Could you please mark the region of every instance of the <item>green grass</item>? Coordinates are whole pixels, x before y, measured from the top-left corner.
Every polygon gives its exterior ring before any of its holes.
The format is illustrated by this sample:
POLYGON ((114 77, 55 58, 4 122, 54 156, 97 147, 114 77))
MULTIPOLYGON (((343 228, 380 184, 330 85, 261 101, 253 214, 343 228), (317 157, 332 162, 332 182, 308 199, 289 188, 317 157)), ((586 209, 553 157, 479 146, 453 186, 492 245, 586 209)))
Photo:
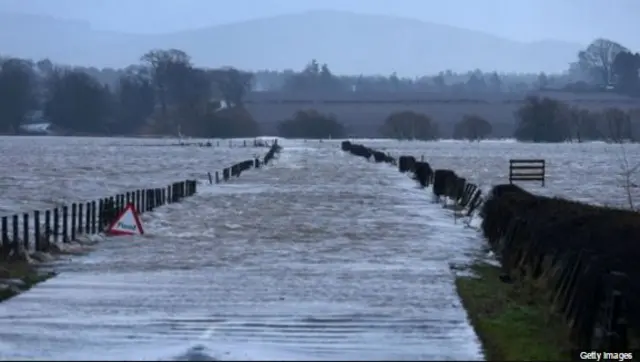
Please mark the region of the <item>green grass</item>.
POLYGON ((19 288, 19 290, 9 289, 0 289, 0 302, 6 300, 31 288, 37 284, 54 276, 54 273, 49 273, 45 274, 39 273, 34 265, 24 262, 8 262, 0 261, 0 284, 2 279, 18 279, 24 282, 24 285, 19 288))
POLYGON ((456 277, 456 287, 473 326, 482 344, 487 360, 534 361, 569 361, 571 348, 569 341, 569 327, 561 321, 561 317, 550 313, 550 301, 542 296, 547 294, 530 286, 503 283, 499 278, 501 272, 499 268, 486 264, 476 264, 471 268, 477 277, 456 277))

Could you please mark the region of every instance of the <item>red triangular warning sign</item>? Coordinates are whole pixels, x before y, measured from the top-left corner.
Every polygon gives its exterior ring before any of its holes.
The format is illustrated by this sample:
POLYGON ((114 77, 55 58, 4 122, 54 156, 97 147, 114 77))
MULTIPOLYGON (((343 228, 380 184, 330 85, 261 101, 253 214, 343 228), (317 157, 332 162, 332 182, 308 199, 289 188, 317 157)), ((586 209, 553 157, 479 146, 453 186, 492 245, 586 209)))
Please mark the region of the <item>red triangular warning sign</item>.
POLYGON ((134 205, 130 203, 125 208, 118 216, 110 226, 105 231, 107 235, 140 235, 144 234, 142 224, 137 211, 134 205))

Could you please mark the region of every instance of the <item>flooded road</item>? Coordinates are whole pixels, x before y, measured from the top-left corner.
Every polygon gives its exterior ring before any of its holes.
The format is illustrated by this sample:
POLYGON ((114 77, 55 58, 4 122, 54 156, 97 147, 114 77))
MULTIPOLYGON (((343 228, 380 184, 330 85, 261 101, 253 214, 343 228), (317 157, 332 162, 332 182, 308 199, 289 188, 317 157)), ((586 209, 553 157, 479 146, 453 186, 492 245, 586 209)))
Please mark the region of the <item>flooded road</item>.
POLYGON ((284 151, 276 162, 263 170, 251 170, 226 185, 199 185, 198 194, 178 204, 170 204, 144 216, 146 235, 137 238, 125 237, 104 239, 93 253, 58 264, 60 275, 13 299, 0 304, 0 359, 107 360, 248 360, 461 360, 482 360, 480 348, 455 291, 449 263, 466 261, 482 246, 475 232, 455 224, 450 213, 429 202, 431 196, 389 165, 375 164, 341 152, 335 143, 310 143, 283 140, 284 151))

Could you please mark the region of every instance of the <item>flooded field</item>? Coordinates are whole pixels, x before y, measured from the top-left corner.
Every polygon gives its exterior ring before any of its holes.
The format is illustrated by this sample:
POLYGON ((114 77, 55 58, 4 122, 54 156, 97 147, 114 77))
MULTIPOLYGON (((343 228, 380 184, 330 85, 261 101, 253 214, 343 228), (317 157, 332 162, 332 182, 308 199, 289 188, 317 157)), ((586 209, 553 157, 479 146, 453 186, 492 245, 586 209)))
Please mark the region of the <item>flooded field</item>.
MULTIPOLYGON (((449 212, 430 202, 430 194, 390 166, 371 163, 339 151, 339 141, 280 140, 285 149, 277 161, 263 170, 250 170, 228 184, 214 185, 200 184, 197 195, 178 204, 170 204, 144 216, 145 236, 104 239, 93 254, 59 262, 60 275, 28 292, 0 305, 0 359, 25 358, 112 360, 124 359, 145 360, 247 360, 277 359, 282 360, 473 360, 482 359, 480 348, 456 294, 449 265, 467 261, 479 252, 483 242, 475 231, 455 224, 449 212)), ((194 177, 204 181, 207 173, 266 150, 242 149, 124 146, 141 140, 35 138, 23 145, 20 138, 10 138, 11 148, 2 140, 3 162, 23 162, 13 175, 1 175, 2 207, 6 212, 25 211, 71 198, 90 199, 132 189, 194 177), (52 168, 50 160, 70 160, 52 168), (37 155, 28 153, 27 149, 42 150, 37 155)), ((509 158, 545 158, 548 163, 548 183, 544 191, 604 202, 623 202, 619 186, 608 186, 616 177, 616 145, 522 145, 509 142, 464 143, 456 142, 429 143, 362 140, 363 144, 396 154, 406 153, 424 157, 436 167, 449 167, 484 187, 506 180, 509 158)), ((639 159, 637 146, 625 146, 628 157, 639 159)))

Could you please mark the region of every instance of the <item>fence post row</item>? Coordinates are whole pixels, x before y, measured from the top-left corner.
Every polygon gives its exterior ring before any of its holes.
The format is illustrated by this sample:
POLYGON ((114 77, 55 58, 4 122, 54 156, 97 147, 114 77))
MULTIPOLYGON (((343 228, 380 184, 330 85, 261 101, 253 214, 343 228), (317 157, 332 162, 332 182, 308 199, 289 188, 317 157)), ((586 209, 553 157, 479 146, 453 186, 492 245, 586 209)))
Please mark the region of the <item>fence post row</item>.
POLYGON ((178 202, 184 198, 194 195, 197 191, 197 180, 191 180, 179 181, 162 188, 140 189, 97 200, 81 203, 72 203, 70 208, 66 205, 62 207, 44 211, 44 225, 40 224, 42 211, 38 210, 33 211, 33 216, 29 213, 17 214, 10 216, 2 216, 0 220, 0 258, 5 258, 19 253, 21 249, 28 251, 47 251, 51 242, 58 243, 60 240, 65 243, 75 240, 81 234, 94 234, 104 231, 106 224, 119 213, 123 211, 127 204, 132 203, 140 213, 151 211, 157 207, 165 204, 178 202))
MULTIPOLYGON (((268 146, 268 142, 264 143, 270 148, 265 155, 262 162, 258 156, 255 156, 251 159, 236 163, 231 166, 227 167, 222 170, 222 179, 219 172, 215 170, 215 182, 216 184, 220 183, 221 179, 226 182, 233 176, 239 177, 241 173, 251 168, 260 168, 262 164, 267 165, 270 160, 275 156, 275 154, 280 152, 281 148, 278 144, 277 139, 273 139, 272 145, 268 146)), ((191 187, 189 183, 191 181, 187 179, 187 182, 180 187, 186 187, 186 189, 181 189, 182 195, 190 195, 189 187, 191 187)), ((214 178, 210 172, 207 172, 207 176, 210 184, 213 184, 214 178)), ((259 145, 258 141, 254 139, 254 145, 259 145)))
POLYGON ((546 169, 545 164, 545 160, 541 159, 509 159, 509 181, 511 185, 515 181, 540 181, 542 186, 545 187, 545 173, 546 169))

